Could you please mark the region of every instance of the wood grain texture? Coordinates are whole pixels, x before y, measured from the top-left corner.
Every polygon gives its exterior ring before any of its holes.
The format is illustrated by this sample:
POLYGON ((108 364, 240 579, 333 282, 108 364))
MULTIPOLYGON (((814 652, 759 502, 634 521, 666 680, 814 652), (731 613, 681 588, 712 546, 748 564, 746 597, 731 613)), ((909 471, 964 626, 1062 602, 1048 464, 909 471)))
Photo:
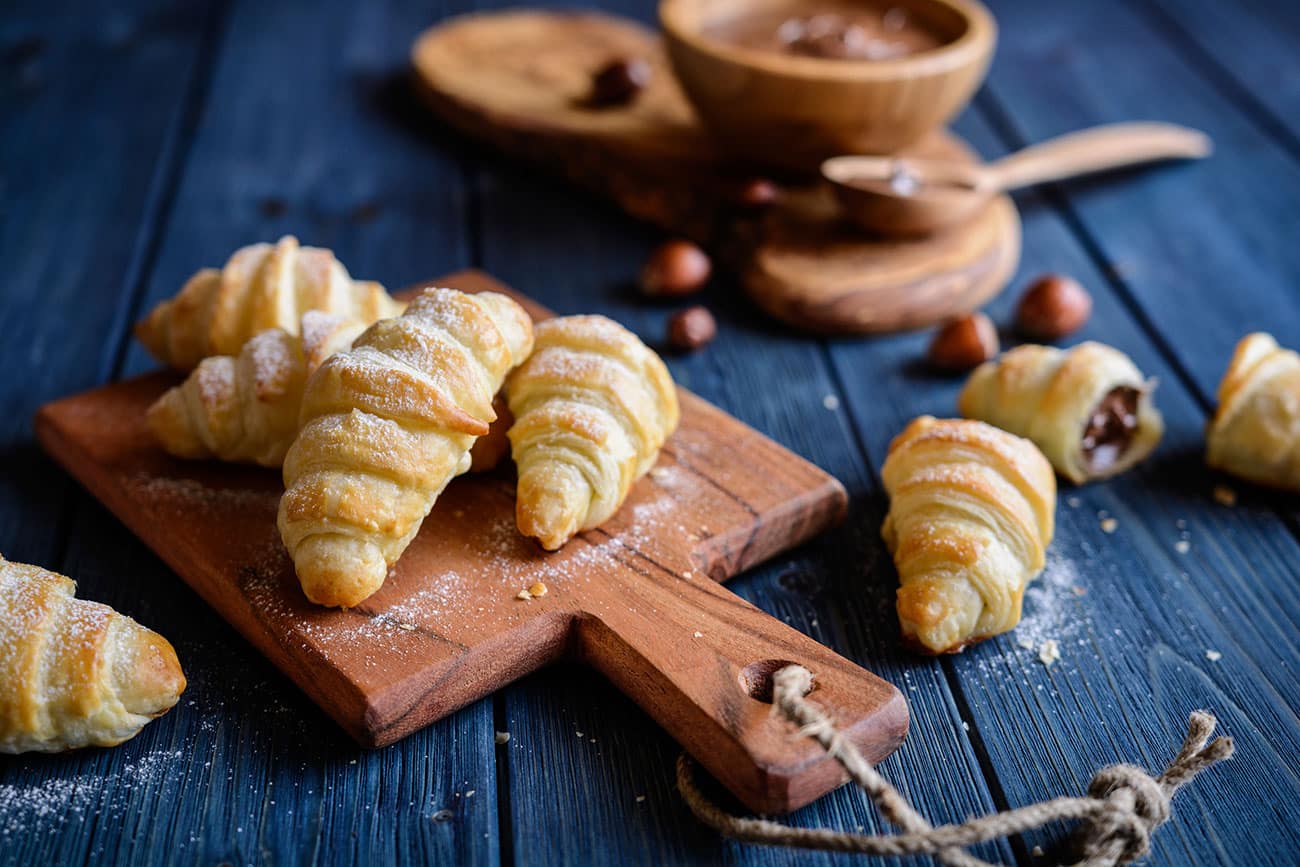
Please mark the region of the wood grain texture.
MULTIPOLYGON (((1026 201, 1027 276, 1049 269, 1074 275, 1094 292, 1093 320, 1075 340, 1102 339, 1130 353, 1142 371, 1161 380, 1156 399, 1170 430, 1153 460, 1109 483, 1061 490, 1057 529, 1046 572, 1027 593, 1025 620, 1017 630, 945 662, 959 684, 963 712, 997 772, 1005 803, 1014 806, 1038 800, 1047 792, 1081 792, 1097 768, 1122 755, 1147 767, 1163 765, 1179 735, 1179 722, 1195 707, 1208 707, 1254 742, 1263 733, 1290 744, 1300 737, 1300 728, 1287 720, 1295 691, 1293 621, 1300 613, 1292 593, 1300 557, 1294 541, 1266 507, 1223 508, 1211 499, 1215 478, 1200 461, 1203 412, 1099 269, 1062 220, 1039 201, 1026 201), (1040 644, 1050 638, 1060 642, 1064 659, 1048 670, 1036 658, 1040 644), (1107 516, 1119 522, 1113 535, 1100 527, 1107 516), (1248 616, 1257 620, 1252 627, 1227 627, 1248 616), (1207 650, 1223 654, 1216 662, 1206 658, 1207 650)), ((1218 800, 1262 786, 1271 802, 1296 789, 1295 764, 1270 745, 1253 760, 1234 763, 1207 783, 1203 796, 1177 801, 1174 821, 1155 839, 1156 863, 1232 863, 1261 830, 1293 841, 1289 816, 1257 815, 1247 828, 1216 820, 1218 800)), ((836 367, 847 382, 863 368, 878 371, 869 388, 861 378, 847 401, 861 427, 868 452, 883 457, 899 416, 908 414, 921 391, 926 412, 952 412, 961 380, 935 379, 913 361, 924 354, 924 340, 907 336, 886 343, 832 347, 836 367)), ((1002 146, 988 126, 970 117, 961 130, 988 153, 1002 146)), ((1009 293, 989 310, 996 322, 1012 322, 1015 293, 1009 293)), ((1026 835, 1025 845, 1052 846, 1051 831, 1026 835)), ((1286 863, 1281 851, 1261 856, 1265 863, 1286 863)))
MULTIPOLYGON (((35 341, 5 343, 27 354, 0 388, 0 399, 25 429, 38 402, 90 386, 97 378, 92 357, 126 355, 128 371, 157 366, 124 332, 156 299, 173 294, 192 270, 244 243, 291 232, 326 242, 356 270, 395 285, 460 264, 469 256, 457 155, 428 146, 416 113, 393 87, 412 33, 428 23, 428 9, 407 5, 243 4, 216 15, 215 54, 190 41, 171 51, 171 40, 187 36, 192 4, 99 7, 79 13, 85 29, 69 28, 66 7, 40 18, 0 16, 20 34, 69 40, 68 74, 115 88, 116 97, 85 101, 98 90, 52 91, 53 108, 21 138, 27 165, 56 167, 76 189, 35 199, 30 210, 0 208, 0 214, 38 214, 44 228, 26 248, 70 274, 67 294, 54 296, 54 281, 23 287, 47 302, 17 315, 35 341), (191 61, 213 82, 187 96, 185 112, 200 119, 192 144, 178 149, 183 170, 174 178, 144 145, 96 160, 97 128, 122 128, 175 109, 148 95, 181 77, 191 61), (159 252, 136 261, 145 299, 113 288, 109 265, 131 249, 118 235, 126 230, 162 239, 159 252), (133 213, 129 178, 155 179, 164 206, 133 213), (33 394, 27 389, 48 370, 85 378, 33 394), (76 156, 50 163, 51 141, 70 131, 76 156), (111 301, 123 330, 115 338, 92 311, 111 301), (67 233, 86 220, 92 239, 77 241, 67 233), (132 79, 125 71, 148 60, 147 74, 132 79), (99 229, 88 221, 94 209, 106 215, 99 229), (383 159, 356 160, 357 153, 385 154, 383 159), (114 50, 90 51, 100 37, 114 50), (67 247, 37 242, 61 236, 67 247)), ((481 702, 382 751, 363 751, 54 464, 25 436, 15 457, 24 507, 4 509, 0 531, 17 534, 3 550, 14 556, 38 528, 58 547, 52 557, 80 580, 81 591, 162 629, 176 646, 191 682, 179 708, 118 750, 7 760, 0 769, 4 804, 0 863, 146 863, 375 862, 495 863, 500 859, 491 701, 481 702), (50 518, 33 507, 42 498, 62 508, 50 518)), ((18 295, 5 277, 3 298, 18 295)))
MULTIPOLYGON (((48 404, 36 417, 40 443, 215 608, 362 744, 386 746, 564 655, 573 656, 597 668, 642 706, 752 809, 768 813, 794 810, 839 785, 842 773, 820 750, 771 716, 758 684, 784 662, 799 661, 816 671, 819 700, 833 709, 847 735, 875 762, 897 749, 907 728, 907 711, 899 691, 714 585, 842 520, 846 495, 836 480, 685 391, 681 395, 683 422, 662 451, 654 472, 640 482, 615 518, 552 555, 541 552, 515 531, 511 481, 470 475, 447 491, 380 591, 355 608, 332 612, 309 604, 299 590, 273 519, 281 488, 275 473, 210 463, 183 463, 163 455, 144 424, 144 409, 177 378, 158 373, 48 404), (540 581, 550 590, 544 597, 524 602, 516 594, 540 581)), ((428 282, 471 291, 510 290, 472 271, 428 282)), ((530 304, 535 319, 549 314, 530 304)))
MULTIPOLYGON (((715 152, 673 80, 658 39, 635 22, 606 15, 518 10, 462 17, 425 32, 412 49, 418 87, 436 114, 450 125, 511 155, 558 172, 612 200, 629 213, 718 248, 760 308, 789 323, 816 332, 857 334, 917 328, 974 309, 1001 290, 1019 257, 1019 223, 1011 200, 998 196, 966 222, 926 238, 903 240, 872 238, 844 221, 830 191, 819 186, 791 187, 766 216, 745 212, 736 205, 737 191, 751 170, 715 152), (593 73, 615 56, 645 57, 654 71, 648 86, 629 106, 593 110, 585 104, 593 73)), ((908 150, 917 156, 964 160, 973 156, 959 141, 938 133, 908 150)))
MULTIPOLYGON (((605 311, 653 342, 671 309, 639 300, 629 281, 658 235, 562 185, 481 157, 406 98, 404 69, 412 35, 465 4, 234 3, 219 31, 212 87, 184 107, 200 121, 177 188, 146 139, 115 156, 78 146, 75 157, 50 162, 50 154, 109 127, 128 136, 174 110, 164 99, 134 99, 178 85, 186 64, 209 61, 176 4, 116 4, 78 12, 21 4, 0 17, 0 123, 40 117, 5 127, 0 243, 10 268, 34 255, 45 265, 0 276, 0 305, 23 338, 1 342, 0 404, 13 426, 0 477, 13 499, 0 506, 0 550, 75 574, 83 592, 164 631, 177 647, 191 684, 179 707, 116 750, 0 760, 0 864, 439 863, 476 864, 889 864, 898 862, 746 846, 718 839, 691 818, 670 783, 678 745, 604 678, 583 666, 552 666, 383 750, 362 751, 107 513, 52 467, 24 432, 35 405, 100 381, 98 362, 129 347, 103 331, 176 290, 190 271, 242 244, 291 231, 332 247, 353 272, 397 287, 423 275, 479 263, 562 312, 605 311), (110 289, 127 258, 145 284, 147 302, 110 289), (158 237, 158 256, 127 257, 127 239, 158 237), (149 201, 175 204, 138 210, 138 183, 154 179, 149 201), (45 165, 69 183, 32 182, 45 165), (512 733, 508 744, 493 746, 493 728, 512 733), (61 75, 91 88, 59 89, 61 75), (25 86, 32 66, 43 89, 25 86), (40 103, 38 116, 10 110, 40 103)), ((876 534, 884 507, 870 467, 896 418, 951 407, 959 384, 923 374, 923 336, 876 339, 880 355, 795 337, 768 325, 722 281, 702 298, 718 315, 722 333, 708 351, 668 359, 677 381, 838 476, 850 490, 850 515, 842 527, 729 583, 730 590, 903 688, 914 715, 908 742, 881 767, 934 822, 1081 789, 1096 766, 1121 758, 1159 766, 1177 734, 1169 724, 1199 704, 1218 712, 1242 751, 1176 799, 1175 820, 1156 835, 1152 864, 1292 864, 1299 786, 1291 772, 1296 657, 1274 637, 1294 635, 1295 549, 1271 502, 1243 489, 1236 510, 1213 505, 1199 464, 1198 420, 1179 411, 1178 435, 1127 488, 1094 487, 1062 494, 1060 554, 1080 575, 1081 597, 1058 570, 1025 609, 1035 636, 1088 627, 1051 671, 1011 640, 936 666, 899 653, 892 609, 893 575, 876 534), (1120 518, 1114 536, 1098 530, 1101 508, 1120 518)), ((1210 163, 1017 196, 1026 216, 1026 261, 1013 288, 1045 269, 1076 274, 1095 293, 1098 311, 1087 336, 1111 340, 1171 387, 1186 358, 1219 375, 1209 336, 1228 345, 1271 309, 1282 320, 1291 263, 1284 240, 1294 214, 1277 132, 1239 101, 1219 99, 1221 80, 1168 31, 1109 4, 1038 10, 993 2, 1003 28, 1027 21, 1002 43, 992 85, 956 130, 989 158, 1044 136, 1103 120, 1160 117, 1199 124, 1208 113, 1221 151, 1210 163), (1215 187, 1178 188, 1212 170, 1215 187), (1087 60, 1113 42, 1101 73, 1087 60), (1034 101, 1004 101, 1013 88, 1038 94, 1034 101)), ((862 795, 843 788, 787 818, 802 826, 882 829, 862 795)), ((1030 849, 1060 839, 1063 827, 980 848, 999 863, 1042 864, 1030 849)), ((1252 0, 1240 13, 1284 40, 1291 5, 1252 0)), ((1262 39, 1232 69, 1288 70, 1289 57, 1262 39)), ((649 4, 610 0, 608 10, 649 21, 649 4)), ((1219 25, 1193 33, 1206 45, 1229 38, 1219 25)), ((130 345, 128 370, 153 366, 130 345)), ((991 311, 1006 324, 1015 292, 991 311)))
POLYGON ((24 339, 0 344, 0 378, 23 388, 0 388, 0 549, 8 558, 54 564, 60 553, 61 516, 73 489, 48 481, 52 466, 31 447, 30 418, 39 403, 102 381, 109 375, 124 323, 124 302, 134 290, 142 257, 153 236, 149 220, 164 192, 191 83, 204 40, 205 6, 197 4, 184 15, 177 3, 145 0, 123 4, 115 28, 99 28, 94 20, 69 22, 44 3, 10 3, 0 20, 0 254, 6 264, 0 310, 5 322, 26 322, 24 339), (108 341, 78 341, 69 347, 65 317, 48 313, 75 307, 84 328, 110 337, 108 341), (113 123, 74 108, 85 103, 122 106, 143 96, 141 109, 113 123), (112 63, 116 74, 106 78, 95 70, 112 63), (93 273, 96 292, 86 293, 86 274, 93 273), (158 26, 167 16, 176 16, 172 27, 158 26), (114 177, 112 197, 102 178, 114 177))
MULTIPOLYGON (((770 327, 724 284, 701 297, 719 319, 719 336, 704 352, 666 356, 677 380, 837 476, 850 491, 850 512, 845 524, 785 557, 731 581, 728 586, 759 607, 898 685, 908 698, 913 726, 902 748, 882 764, 883 771, 908 789, 935 821, 950 822, 994 808, 994 801, 942 670, 899 650, 892 586, 879 576, 881 504, 843 409, 827 409, 826 398, 848 399, 829 371, 822 346, 770 327)), ((501 756, 510 814, 507 842, 519 863, 564 865, 578 862, 617 865, 631 859, 670 864, 860 864, 855 857, 745 846, 721 840, 701 827, 685 807, 672 784, 673 762, 681 750, 619 693, 581 668, 542 672, 505 689, 497 723, 513 735, 501 756)), ((513 283, 537 287, 561 313, 596 310, 625 323, 652 342, 673 308, 646 304, 626 282, 630 264, 638 263, 657 240, 656 232, 629 220, 613 218, 593 202, 565 198, 562 185, 519 168, 480 176, 484 261, 513 283), (585 264, 576 272, 567 269, 568 256, 585 264)), ((844 787, 787 818, 798 825, 889 830, 862 793, 844 787)), ((984 855, 1007 864, 1014 853, 1000 840, 980 848, 984 855)))
POLYGON ((1249 0, 1227 7, 1209 0, 1148 0, 1138 8, 1165 37, 1166 43, 1184 58, 1200 79, 1230 100, 1267 135, 1300 156, 1300 77, 1274 60, 1286 55, 1300 39, 1300 18, 1293 4, 1280 0, 1249 0))
POLYGON ((960 111, 983 80, 996 44, 996 24, 981 3, 964 0, 900 0, 896 7, 914 22, 921 21, 939 44, 922 55, 906 55, 864 63, 810 63, 809 59, 775 51, 755 50, 719 39, 715 30, 760 9, 765 16, 806 15, 811 10, 805 0, 766 3, 759 7, 735 0, 663 0, 658 9, 665 44, 678 81, 714 137, 733 157, 813 173, 823 160, 843 154, 896 152, 939 130, 960 111))
POLYGON ((1093 242, 1101 246, 1140 315, 1153 323, 1203 396, 1211 396, 1239 338, 1253 330, 1271 331, 1284 345, 1300 346, 1300 247, 1290 241, 1300 229, 1293 191, 1300 186, 1300 158, 1239 108, 1238 101, 1214 86, 1213 76, 1170 43, 1163 27, 1127 3, 1106 1, 1091 10, 1061 16, 1031 2, 1004 0, 997 8, 1007 39, 990 79, 992 105, 1008 115, 1008 132, 1027 142, 1086 124, 1136 117, 1170 120, 1204 130, 1216 143, 1211 159, 1127 177, 1122 190, 1107 180, 1070 184, 1070 207, 1093 242))

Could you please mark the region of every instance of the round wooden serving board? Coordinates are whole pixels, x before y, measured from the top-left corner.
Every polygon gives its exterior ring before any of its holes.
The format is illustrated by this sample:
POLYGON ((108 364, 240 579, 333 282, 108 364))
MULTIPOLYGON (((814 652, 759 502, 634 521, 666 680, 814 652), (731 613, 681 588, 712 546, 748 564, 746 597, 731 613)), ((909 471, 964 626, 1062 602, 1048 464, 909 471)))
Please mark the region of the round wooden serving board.
MULTIPOLYGON (((737 189, 756 172, 719 155, 675 82, 657 34, 636 23, 603 14, 518 10, 458 17, 425 32, 414 45, 412 58, 419 88, 435 112, 452 126, 513 156, 543 166, 611 199, 631 214, 708 245, 732 267, 753 299, 770 314, 802 328, 825 333, 860 334, 919 328, 977 308, 1001 291, 1018 263, 1021 225, 1012 201, 1003 195, 966 223, 922 239, 901 240, 870 237, 841 218, 832 194, 822 185, 789 186, 777 205, 760 214, 737 205, 737 189), (654 68, 651 84, 628 106, 595 109, 585 104, 593 72, 614 57, 643 57, 654 68)), ((978 159, 959 139, 943 132, 909 150, 918 155, 978 159)))

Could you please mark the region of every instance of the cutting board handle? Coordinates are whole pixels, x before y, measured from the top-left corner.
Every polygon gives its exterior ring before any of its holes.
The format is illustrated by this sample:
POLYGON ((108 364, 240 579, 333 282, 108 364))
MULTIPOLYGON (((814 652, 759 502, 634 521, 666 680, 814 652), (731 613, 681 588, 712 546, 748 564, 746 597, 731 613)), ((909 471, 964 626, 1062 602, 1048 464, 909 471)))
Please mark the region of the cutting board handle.
POLYGON ((642 570, 642 574, 622 572, 608 589, 610 604, 597 615, 588 615, 578 626, 581 656, 629 695, 749 808, 763 814, 785 813, 803 806, 844 781, 842 770, 821 748, 771 712, 771 674, 793 661, 807 667, 815 676, 811 699, 830 712, 838 727, 875 763, 899 747, 908 727, 908 711, 899 689, 753 606, 704 576, 680 577, 667 572, 642 570))

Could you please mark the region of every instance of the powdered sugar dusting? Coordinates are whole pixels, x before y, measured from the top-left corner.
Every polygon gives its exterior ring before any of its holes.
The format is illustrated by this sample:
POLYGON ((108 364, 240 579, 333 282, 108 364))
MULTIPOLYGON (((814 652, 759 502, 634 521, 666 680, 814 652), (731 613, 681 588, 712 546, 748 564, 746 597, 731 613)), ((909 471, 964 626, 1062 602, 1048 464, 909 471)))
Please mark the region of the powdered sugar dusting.
MULTIPOLYGON (((664 543, 672 546, 680 560, 680 539, 700 540, 706 532, 682 505, 700 497, 700 478, 666 459, 635 487, 628 503, 598 531, 574 539, 559 552, 547 552, 518 532, 509 482, 499 479, 449 488, 378 593, 352 610, 327 609, 308 603, 298 586, 290 559, 278 540, 248 551, 241 568, 240 585, 252 609, 293 654, 325 659, 354 678, 384 680, 413 673, 445 656, 434 644, 474 644, 497 636, 505 624, 540 614, 553 605, 566 609, 578 603, 574 591, 609 574, 611 564, 644 554, 658 560, 664 543), (545 594, 530 594, 531 606, 519 606, 517 597, 522 588, 545 585, 545 594)), ((685 576, 691 567, 685 562, 672 566, 685 576)), ((582 602, 589 605, 594 594, 586 594, 582 602)))
POLYGON ((139 498, 156 508, 165 506, 189 515, 195 512, 265 510, 275 513, 279 498, 279 492, 274 490, 262 490, 240 487, 213 487, 191 478, 175 478, 141 475, 127 481, 139 498))
POLYGON ((1081 627, 1080 621, 1073 611, 1070 602, 1076 598, 1075 588, 1083 588, 1076 565, 1069 559, 1058 554, 1049 554, 1046 567, 1038 579, 1030 583, 1025 593, 1024 618, 1011 634, 1018 647, 1036 654, 1047 641, 1055 641, 1063 645, 1077 638, 1081 627))
POLYGON ((0 841, 15 834, 28 833, 37 825, 52 829, 74 822, 81 823, 95 816, 123 812, 136 789, 157 786, 179 769, 187 767, 192 758, 186 751, 178 749, 147 753, 106 776, 98 770, 66 777, 53 777, 37 784, 0 783, 0 841))
POLYGON ((198 390, 201 402, 206 406, 225 405, 235 398, 235 374, 233 358, 223 356, 215 356, 202 361, 191 375, 194 387, 198 390))
POLYGON ((263 401, 284 393, 295 371, 303 365, 300 341, 281 329, 272 329, 255 335, 240 352, 252 369, 256 393, 263 401))

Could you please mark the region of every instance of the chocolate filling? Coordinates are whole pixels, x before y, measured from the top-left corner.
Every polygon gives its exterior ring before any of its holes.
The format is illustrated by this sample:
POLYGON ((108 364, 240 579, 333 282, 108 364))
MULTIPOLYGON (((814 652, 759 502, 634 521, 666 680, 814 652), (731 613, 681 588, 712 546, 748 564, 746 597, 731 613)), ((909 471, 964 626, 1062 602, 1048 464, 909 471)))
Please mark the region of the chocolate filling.
POLYGON ((1130 446, 1138 426, 1137 410, 1141 392, 1137 387, 1119 386, 1107 393, 1093 410, 1082 439, 1082 448, 1085 461, 1090 472, 1095 473, 1105 472, 1117 463, 1130 446))
POLYGON ((709 28, 709 34, 715 38, 746 47, 823 59, 880 60, 901 57, 937 48, 946 41, 921 23, 915 22, 904 9, 866 3, 861 0, 822 0, 811 7, 809 15, 789 17, 779 11, 747 14, 740 18, 717 23, 709 28))

